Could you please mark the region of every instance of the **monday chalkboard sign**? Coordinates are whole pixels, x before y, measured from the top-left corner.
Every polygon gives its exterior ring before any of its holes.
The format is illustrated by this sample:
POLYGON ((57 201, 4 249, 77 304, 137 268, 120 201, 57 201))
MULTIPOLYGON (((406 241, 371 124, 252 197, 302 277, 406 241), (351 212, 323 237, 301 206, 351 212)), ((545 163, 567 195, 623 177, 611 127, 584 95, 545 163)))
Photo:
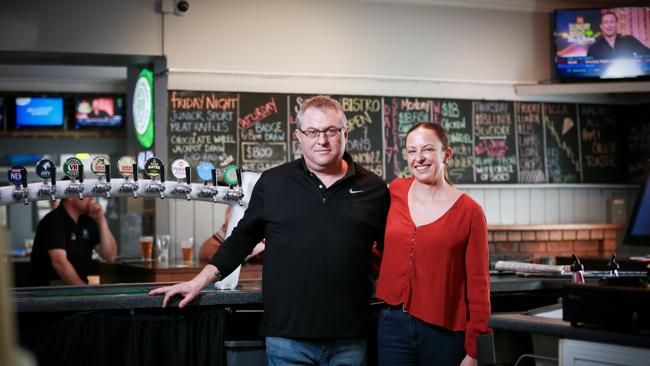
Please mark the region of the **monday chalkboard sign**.
POLYGON ((386 167, 386 178, 389 182, 398 177, 405 177, 410 175, 407 168, 405 148, 405 140, 406 134, 411 127, 417 123, 422 122, 432 122, 431 113, 432 100, 417 98, 402 98, 394 97, 392 98, 384 98, 384 129, 385 145, 386 167))
POLYGON ((287 111, 287 94, 247 93, 240 93, 240 109, 238 123, 240 142, 241 169, 246 171, 261 172, 288 161, 288 134, 287 111))
POLYGON ((518 182, 517 167, 518 167, 513 112, 513 103, 504 101, 474 101, 473 106, 474 128, 474 152, 475 182, 480 183, 514 183, 518 182))
MULTIPOLYGON (((218 166, 224 166, 238 163, 237 152, 237 121, 238 97, 236 93, 228 93, 193 91, 179 91, 173 90, 169 92, 168 109, 168 157, 170 162, 179 159, 185 159, 193 168, 203 161, 208 161, 218 166)), ((193 173, 193 180, 198 182, 198 177, 193 173)))
POLYGON ((582 167, 580 159, 579 132, 579 128, 577 120, 576 104, 556 103, 543 103, 543 115, 545 128, 546 144, 546 161, 549 183, 577 183, 581 181, 581 175, 582 167))

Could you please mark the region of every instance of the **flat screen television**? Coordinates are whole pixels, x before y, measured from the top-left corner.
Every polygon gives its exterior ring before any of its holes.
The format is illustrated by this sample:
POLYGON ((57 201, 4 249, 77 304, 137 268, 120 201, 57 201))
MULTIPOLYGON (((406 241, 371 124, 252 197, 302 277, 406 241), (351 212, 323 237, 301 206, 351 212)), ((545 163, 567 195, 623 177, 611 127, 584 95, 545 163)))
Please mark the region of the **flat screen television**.
POLYGON ((63 98, 59 97, 17 97, 15 100, 15 122, 16 128, 29 127, 61 127, 64 123, 64 115, 63 98))
POLYGON ((644 79, 650 76, 650 13, 650 7, 621 7, 613 8, 555 10, 555 27, 554 31, 555 47, 554 61, 556 78, 565 81, 572 81, 602 79, 644 79))
POLYGON ((623 242, 625 244, 650 246, 650 160, 647 160, 645 171, 641 185, 639 189, 633 210, 627 225, 625 236, 623 242))
POLYGON ((75 114, 75 129, 86 127, 122 127, 124 99, 123 97, 103 96, 95 96, 93 97, 76 97, 74 102, 75 114))

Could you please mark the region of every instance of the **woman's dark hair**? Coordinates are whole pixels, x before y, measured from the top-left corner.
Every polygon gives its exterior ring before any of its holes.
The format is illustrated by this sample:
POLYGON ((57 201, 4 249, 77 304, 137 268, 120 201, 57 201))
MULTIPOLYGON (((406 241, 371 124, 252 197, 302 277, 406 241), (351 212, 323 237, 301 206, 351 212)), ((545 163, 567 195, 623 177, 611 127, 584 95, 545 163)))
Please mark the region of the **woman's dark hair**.
MULTIPOLYGON (((434 132, 440 141, 442 145, 442 149, 445 150, 451 147, 449 138, 448 133, 440 124, 432 122, 419 122, 412 126, 408 131, 405 136, 405 141, 409 134, 414 131, 421 128, 430 130, 434 132)), ((453 184, 448 175, 445 163, 444 176, 445 181, 449 184, 453 184)))

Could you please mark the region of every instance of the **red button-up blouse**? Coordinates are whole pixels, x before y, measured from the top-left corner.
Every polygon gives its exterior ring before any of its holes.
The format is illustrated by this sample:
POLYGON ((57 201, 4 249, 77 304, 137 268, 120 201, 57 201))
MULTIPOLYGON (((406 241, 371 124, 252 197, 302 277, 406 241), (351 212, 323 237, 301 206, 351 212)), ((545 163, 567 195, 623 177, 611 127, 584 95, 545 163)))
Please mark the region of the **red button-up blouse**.
POLYGON ((486 219, 480 206, 466 194, 461 195, 448 211, 432 223, 417 227, 411 218, 408 203, 408 193, 414 178, 395 179, 390 185, 391 203, 387 221, 382 262, 377 287, 377 297, 392 305, 403 304, 408 313, 421 320, 454 331, 465 331, 465 351, 472 357, 477 358, 476 343, 477 335, 491 332, 487 324, 490 308, 488 253, 486 219))

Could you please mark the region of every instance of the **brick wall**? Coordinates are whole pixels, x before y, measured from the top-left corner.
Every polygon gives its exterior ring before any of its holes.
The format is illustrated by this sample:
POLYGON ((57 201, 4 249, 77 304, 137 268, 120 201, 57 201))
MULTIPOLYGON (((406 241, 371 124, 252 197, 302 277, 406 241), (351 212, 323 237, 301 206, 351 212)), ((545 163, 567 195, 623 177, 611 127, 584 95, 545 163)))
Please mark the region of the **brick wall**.
POLYGON ((617 249, 617 239, 623 226, 618 224, 569 224, 565 225, 496 225, 488 227, 488 237, 490 256, 490 262, 501 260, 530 260, 543 263, 550 261, 554 263, 557 256, 567 257, 575 253, 578 257, 591 258, 607 258, 617 249))

